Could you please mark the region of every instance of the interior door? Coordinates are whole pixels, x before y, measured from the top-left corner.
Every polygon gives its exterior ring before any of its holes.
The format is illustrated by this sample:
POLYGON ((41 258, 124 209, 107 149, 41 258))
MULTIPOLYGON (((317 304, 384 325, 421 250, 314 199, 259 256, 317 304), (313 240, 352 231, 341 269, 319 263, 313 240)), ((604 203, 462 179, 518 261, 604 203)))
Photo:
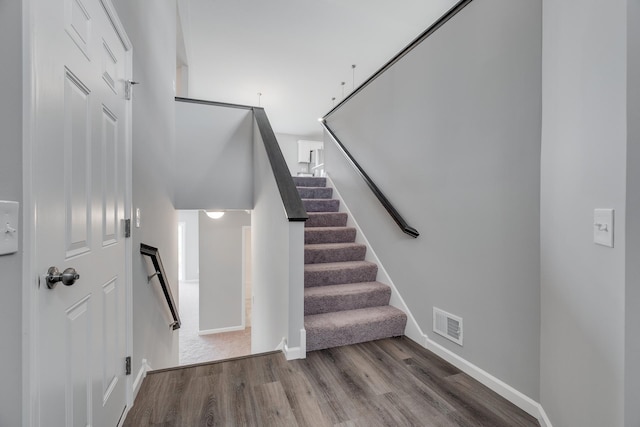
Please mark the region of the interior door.
POLYGON ((32 24, 34 75, 34 135, 32 159, 35 212, 35 265, 41 275, 37 297, 37 341, 38 413, 40 426, 116 426, 125 408, 127 391, 125 376, 127 297, 126 244, 123 230, 127 195, 129 118, 125 89, 130 57, 120 33, 116 31, 117 18, 106 13, 113 8, 108 0, 32 0, 32 24), (80 278, 74 278, 72 267, 80 278))

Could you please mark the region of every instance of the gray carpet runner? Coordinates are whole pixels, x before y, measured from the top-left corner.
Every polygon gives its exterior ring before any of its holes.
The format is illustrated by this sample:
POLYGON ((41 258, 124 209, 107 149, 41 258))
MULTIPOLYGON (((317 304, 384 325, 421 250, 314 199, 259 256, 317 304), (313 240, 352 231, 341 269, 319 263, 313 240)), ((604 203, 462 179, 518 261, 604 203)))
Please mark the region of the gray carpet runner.
POLYGON ((332 199, 333 189, 326 186, 326 178, 293 177, 309 217, 305 225, 304 282, 305 289, 304 304, 307 351, 311 351, 402 335, 408 318, 405 313, 389 304, 391 289, 386 285, 376 281, 378 265, 364 260, 367 246, 355 242, 356 229, 347 225, 347 214, 339 211, 339 200, 332 199))

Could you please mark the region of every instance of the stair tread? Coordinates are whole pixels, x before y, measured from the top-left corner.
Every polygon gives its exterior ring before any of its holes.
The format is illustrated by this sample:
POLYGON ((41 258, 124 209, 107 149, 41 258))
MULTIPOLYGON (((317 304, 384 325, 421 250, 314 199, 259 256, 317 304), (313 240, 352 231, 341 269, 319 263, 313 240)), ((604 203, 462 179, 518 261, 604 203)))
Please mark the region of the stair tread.
POLYGON ((390 289, 389 286, 375 280, 374 282, 364 282, 345 284, 331 285, 315 287, 305 288, 304 293, 305 298, 310 297, 333 295, 347 295, 390 289))
POLYGON ((305 232, 310 233, 320 233, 324 231, 333 231, 352 230, 356 230, 355 227, 341 226, 327 226, 325 227, 314 227, 307 229, 305 229, 305 232))
POLYGON ((385 306, 371 307, 341 312, 324 313, 315 315, 311 315, 305 316, 305 321, 315 322, 318 319, 330 319, 333 317, 337 318, 335 324, 351 321, 348 319, 359 320, 364 320, 379 315, 399 315, 406 316, 406 314, 401 310, 390 305, 385 306))
POLYGON ((301 199, 304 207, 307 212, 337 212, 339 209, 340 201, 337 199, 333 199, 329 198, 325 199, 319 198, 315 198, 311 199, 301 199))
POLYGON ((303 271, 310 272, 330 271, 335 270, 356 269, 358 268, 375 266, 377 269, 377 264, 367 261, 345 261, 341 262, 324 263, 314 264, 306 264, 303 271))
POLYGON ((360 282, 358 283, 331 285, 309 288, 305 288, 304 297, 304 315, 311 315, 330 312, 337 312, 372 307, 388 305, 391 295, 391 288, 388 286, 379 282, 360 282))
POLYGON ((305 223, 305 227, 310 228, 317 228, 330 226, 337 227, 343 227, 347 225, 348 214, 345 212, 308 212, 309 218, 305 223))
POLYGON ((343 243, 316 243, 304 245, 304 264, 328 263, 346 261, 359 261, 365 259, 366 251, 366 245, 353 242, 347 242, 343 243))
POLYGON ((340 243, 354 243, 357 231, 354 227, 336 226, 334 227, 305 227, 304 232, 304 240, 305 244, 317 244, 340 243))
POLYGON ((326 177, 309 177, 293 176, 293 180, 296 186, 303 186, 322 187, 326 187, 326 177))
POLYGON ((316 330, 323 330, 367 325, 373 322, 378 323, 384 322, 390 319, 404 318, 406 321, 406 315, 403 311, 388 305, 386 306, 381 306, 350 310, 309 315, 305 316, 304 322, 307 333, 312 333, 316 330))
POLYGON ((360 243, 352 242, 343 242, 341 243, 325 243, 305 244, 304 247, 305 249, 316 250, 324 250, 339 249, 357 247, 366 247, 366 245, 360 243))
POLYGON ((297 189, 301 199, 332 199, 333 195, 333 189, 330 187, 304 187, 298 186, 297 189))

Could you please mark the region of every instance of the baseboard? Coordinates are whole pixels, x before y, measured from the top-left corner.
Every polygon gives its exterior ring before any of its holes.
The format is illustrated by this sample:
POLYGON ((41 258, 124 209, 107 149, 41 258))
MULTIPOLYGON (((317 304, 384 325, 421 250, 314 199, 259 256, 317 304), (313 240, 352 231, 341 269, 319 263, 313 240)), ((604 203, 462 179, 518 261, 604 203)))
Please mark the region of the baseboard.
POLYGON ((238 325, 240 326, 237 326, 222 328, 215 329, 201 330, 198 331, 198 335, 204 335, 217 334, 221 333, 237 331, 243 330, 246 328, 242 325, 238 325))
POLYGON ((304 359, 306 358, 306 330, 301 328, 300 333, 300 347, 289 347, 285 338, 282 342, 282 350, 287 360, 304 359))
POLYGON ((470 362, 449 350, 434 341, 430 340, 427 336, 423 334, 422 340, 416 342, 448 362, 487 387, 510 402, 538 420, 542 427, 552 427, 542 407, 539 403, 470 362))
POLYGON ((132 401, 134 401, 139 391, 143 381, 146 376, 148 372, 152 370, 148 363, 146 359, 142 359, 140 368, 133 383, 133 397, 132 401))
POLYGON ((552 427, 552 425, 548 417, 541 404, 538 404, 539 408, 539 413, 538 420, 541 426, 542 427, 552 427))

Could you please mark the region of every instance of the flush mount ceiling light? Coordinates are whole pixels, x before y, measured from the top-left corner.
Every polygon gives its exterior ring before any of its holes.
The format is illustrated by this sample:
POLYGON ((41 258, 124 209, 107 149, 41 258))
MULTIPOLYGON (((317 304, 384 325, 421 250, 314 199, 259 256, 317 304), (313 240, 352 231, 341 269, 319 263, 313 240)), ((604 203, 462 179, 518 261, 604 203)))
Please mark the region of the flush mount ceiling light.
POLYGON ((220 219, 223 215, 224 217, 224 212, 218 211, 206 211, 207 216, 210 218, 215 219, 220 219))

